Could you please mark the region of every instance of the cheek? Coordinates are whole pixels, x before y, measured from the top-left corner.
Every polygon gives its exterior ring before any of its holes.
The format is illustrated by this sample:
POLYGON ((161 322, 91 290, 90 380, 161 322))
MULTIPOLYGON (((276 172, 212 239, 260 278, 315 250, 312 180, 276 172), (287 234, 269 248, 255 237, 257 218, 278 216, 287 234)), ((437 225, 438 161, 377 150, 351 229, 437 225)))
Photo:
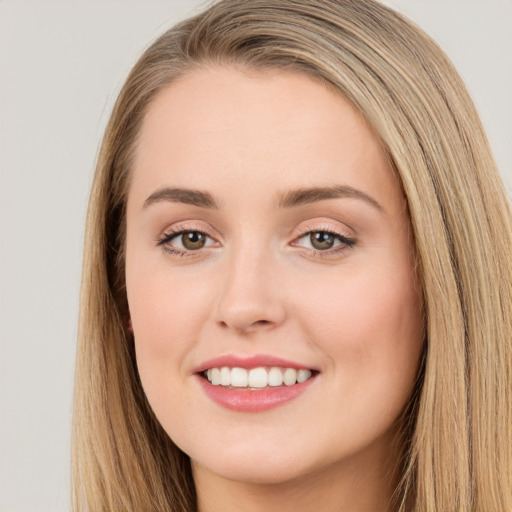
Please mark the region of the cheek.
MULTIPOLYGON (((193 397, 189 395, 189 389, 183 385, 187 378, 186 358, 197 337, 197 330, 199 310, 197 294, 185 293, 176 281, 172 284, 162 273, 146 271, 133 274, 127 280, 128 299, 133 328, 137 368, 145 394, 151 407, 162 425, 166 430, 170 427, 179 429, 181 421, 174 411, 184 411, 193 397)), ((167 431, 171 437, 175 434, 172 429, 167 431)))
POLYGON ((422 346, 422 318, 420 301, 408 275, 397 278, 396 273, 379 273, 352 272, 335 285, 321 289, 313 289, 307 309, 303 310, 303 322, 302 327, 328 357, 324 375, 326 387, 331 390, 328 402, 330 407, 317 407, 311 411, 317 419, 317 435, 330 439, 335 443, 339 440, 339 432, 343 432, 344 448, 348 453, 389 431, 406 406, 414 385, 418 370, 422 346))
POLYGON ((422 318, 420 297, 409 272, 410 265, 403 265, 403 271, 380 268, 374 271, 351 269, 338 280, 332 280, 327 288, 325 284, 310 289, 311 293, 307 304, 303 305, 304 328, 309 332, 310 339, 315 339, 329 357, 334 376, 342 386, 349 387, 351 392, 365 394, 371 388, 376 397, 385 393, 396 396, 401 400, 408 396, 416 375, 422 346, 422 318))
POLYGON ((127 287, 129 308, 136 341, 142 350, 146 349, 154 353, 155 357, 162 356, 169 352, 176 351, 199 330, 202 318, 207 308, 208 294, 205 288, 194 284, 194 280, 181 279, 175 275, 152 267, 146 271, 127 273, 127 287))
POLYGON ((137 366, 144 390, 152 407, 158 415, 167 414, 169 402, 179 401, 184 398, 175 393, 169 393, 169 389, 180 385, 187 378, 186 358, 199 338, 199 331, 205 309, 204 304, 207 294, 200 288, 191 286, 189 281, 177 279, 164 270, 148 265, 131 268, 128 259, 127 266, 127 292, 134 337, 137 366))

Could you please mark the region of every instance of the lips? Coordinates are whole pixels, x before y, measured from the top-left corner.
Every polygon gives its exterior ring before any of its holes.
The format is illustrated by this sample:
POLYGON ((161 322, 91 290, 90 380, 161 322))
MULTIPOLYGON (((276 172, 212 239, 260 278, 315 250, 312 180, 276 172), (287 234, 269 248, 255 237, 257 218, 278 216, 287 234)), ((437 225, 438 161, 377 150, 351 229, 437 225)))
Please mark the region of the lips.
POLYGON ((299 396, 309 388, 318 375, 318 371, 303 364, 272 356, 262 355, 257 355, 244 358, 232 355, 228 355, 212 359, 204 363, 195 369, 201 387, 208 397, 216 403, 229 409, 244 412, 253 412, 264 411, 286 403, 299 396))

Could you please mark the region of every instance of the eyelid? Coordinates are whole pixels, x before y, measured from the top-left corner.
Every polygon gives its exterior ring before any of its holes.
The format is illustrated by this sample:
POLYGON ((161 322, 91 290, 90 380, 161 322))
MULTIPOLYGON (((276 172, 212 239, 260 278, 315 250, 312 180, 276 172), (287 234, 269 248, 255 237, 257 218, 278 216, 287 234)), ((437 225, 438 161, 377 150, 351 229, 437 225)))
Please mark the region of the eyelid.
POLYGON ((164 236, 173 234, 177 234, 188 231, 195 231, 200 232, 208 236, 213 239, 216 237, 212 234, 212 230, 207 227, 201 225, 190 223, 177 223, 170 226, 163 230, 159 238, 164 236))
POLYGON ((353 235, 347 232, 347 230, 339 227, 334 227, 324 221, 316 221, 312 226, 311 224, 300 227, 291 245, 295 247, 299 247, 314 257, 322 259, 331 257, 340 257, 342 254, 351 249, 356 245, 357 241, 353 235), (322 232, 330 234, 339 241, 339 244, 324 250, 316 249, 313 247, 304 247, 298 243, 302 239, 312 233, 317 233, 322 232))
POLYGON ((315 221, 314 223, 302 226, 298 228, 298 231, 294 238, 295 239, 299 238, 303 236, 312 232, 321 231, 327 232, 349 239, 354 239, 354 234, 351 234, 350 230, 345 228, 332 226, 332 224, 328 224, 327 221, 315 221))
MULTIPOLYGON (((354 236, 347 232, 347 230, 327 224, 326 221, 317 221, 312 224, 300 226, 290 245, 297 247, 302 247, 296 243, 310 233, 320 232, 324 232, 332 235, 341 242, 338 246, 325 250, 303 247, 302 248, 314 255, 322 257, 327 256, 333 256, 344 250, 350 249, 356 242, 354 236)), ((200 233, 214 242, 218 242, 217 238, 211 234, 211 230, 198 225, 185 223, 171 226, 162 232, 156 240, 157 245, 162 247, 165 251, 174 255, 185 256, 198 256, 202 253, 204 249, 211 248, 213 244, 199 248, 195 250, 189 249, 182 249, 178 247, 174 247, 168 243, 174 239, 187 232, 195 232, 200 233)))
MULTIPOLYGON (((178 237, 186 232, 197 232, 202 234, 209 238, 215 242, 217 242, 216 238, 209 229, 202 226, 191 224, 177 224, 169 227, 159 234, 156 240, 156 244, 163 247, 174 238, 178 237)), ((178 248, 173 248, 177 251, 181 251, 191 253, 199 252, 199 248, 197 251, 188 250, 190 251, 184 251, 178 248)))

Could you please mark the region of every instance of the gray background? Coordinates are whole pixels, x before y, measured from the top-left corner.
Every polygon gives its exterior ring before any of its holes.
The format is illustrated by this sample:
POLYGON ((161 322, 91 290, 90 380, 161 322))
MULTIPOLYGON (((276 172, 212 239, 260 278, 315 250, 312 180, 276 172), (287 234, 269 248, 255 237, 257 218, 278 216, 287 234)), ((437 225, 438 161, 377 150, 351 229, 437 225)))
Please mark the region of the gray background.
MULTIPOLYGON (((56 512, 68 510, 71 401, 84 216, 98 146, 111 106, 127 72, 144 47, 178 19, 198 11, 198 0, 46 1, 0 0, 0 512, 56 512)), ((512 0, 395 0, 387 3, 406 13, 436 39, 456 64, 476 101, 509 191, 512 181, 512 0)))

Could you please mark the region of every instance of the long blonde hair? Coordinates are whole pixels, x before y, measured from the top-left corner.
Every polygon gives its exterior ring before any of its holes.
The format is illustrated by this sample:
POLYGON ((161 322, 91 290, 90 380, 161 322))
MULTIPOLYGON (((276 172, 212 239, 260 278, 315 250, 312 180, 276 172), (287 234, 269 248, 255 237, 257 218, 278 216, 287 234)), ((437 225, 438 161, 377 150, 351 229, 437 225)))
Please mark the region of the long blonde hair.
POLYGON ((223 0, 166 32, 141 56, 124 84, 107 127, 98 160, 87 218, 75 391, 73 459, 73 502, 75 511, 195 511, 196 501, 188 457, 173 444, 157 421, 147 403, 137 373, 132 336, 127 328, 127 307, 124 280, 124 248, 125 210, 132 155, 146 109, 157 93, 181 75, 209 63, 241 65, 256 69, 283 68, 303 73, 330 84, 351 101, 376 131, 402 184, 408 204, 424 298, 426 343, 420 377, 404 416, 404 452, 401 484, 397 491, 399 509, 417 512, 502 512, 512 510, 512 353, 512 241, 511 210, 479 119, 461 79, 444 54, 430 38, 402 16, 372 0, 223 0))

